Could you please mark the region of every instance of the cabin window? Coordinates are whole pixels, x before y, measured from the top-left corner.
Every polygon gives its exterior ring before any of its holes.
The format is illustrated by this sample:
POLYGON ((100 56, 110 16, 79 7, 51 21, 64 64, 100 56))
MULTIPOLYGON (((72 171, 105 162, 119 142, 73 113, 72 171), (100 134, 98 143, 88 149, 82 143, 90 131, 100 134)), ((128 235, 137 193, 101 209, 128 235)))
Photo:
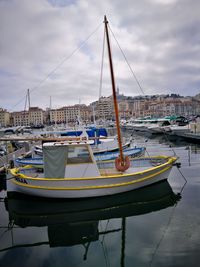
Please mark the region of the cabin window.
POLYGON ((71 164, 86 163, 92 163, 92 159, 89 151, 87 146, 70 146, 69 148, 68 146, 67 163, 67 164, 71 164))

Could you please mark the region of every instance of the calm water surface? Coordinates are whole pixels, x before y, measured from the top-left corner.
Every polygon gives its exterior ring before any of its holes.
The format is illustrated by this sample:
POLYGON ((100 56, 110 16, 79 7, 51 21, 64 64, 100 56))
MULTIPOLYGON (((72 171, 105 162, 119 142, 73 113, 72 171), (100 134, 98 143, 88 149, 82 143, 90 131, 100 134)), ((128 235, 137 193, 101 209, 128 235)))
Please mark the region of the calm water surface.
POLYGON ((85 200, 72 202, 66 201, 49 201, 35 200, 30 198, 24 199, 6 197, 6 192, 2 190, 0 196, 0 266, 5 267, 46 266, 50 267, 61 266, 115 266, 199 266, 200 254, 200 218, 199 214, 200 198, 200 146, 179 141, 169 142, 163 137, 159 138, 148 138, 144 136, 134 135, 134 142, 138 145, 146 145, 148 155, 165 154, 172 155, 177 154, 181 163, 181 168, 174 167, 167 182, 161 183, 138 191, 107 198, 85 200))

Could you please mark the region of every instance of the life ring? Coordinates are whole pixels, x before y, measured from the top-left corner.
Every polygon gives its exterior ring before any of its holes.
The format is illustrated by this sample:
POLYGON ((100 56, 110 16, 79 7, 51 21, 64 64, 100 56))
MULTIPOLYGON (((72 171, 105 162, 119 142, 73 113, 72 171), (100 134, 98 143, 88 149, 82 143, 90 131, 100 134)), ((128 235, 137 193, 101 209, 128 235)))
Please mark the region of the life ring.
POLYGON ((118 156, 115 160, 115 166, 118 171, 126 171, 130 166, 130 161, 128 156, 126 156, 124 160, 125 161, 121 161, 121 158, 119 157, 118 156))

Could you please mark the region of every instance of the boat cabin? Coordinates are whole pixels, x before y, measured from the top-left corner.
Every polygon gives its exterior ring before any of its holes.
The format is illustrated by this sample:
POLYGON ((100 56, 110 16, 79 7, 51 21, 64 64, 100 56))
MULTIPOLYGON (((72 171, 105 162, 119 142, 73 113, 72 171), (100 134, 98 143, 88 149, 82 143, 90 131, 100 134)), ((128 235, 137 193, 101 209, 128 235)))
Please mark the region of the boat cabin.
POLYGON ((94 158, 92 150, 90 146, 90 141, 74 141, 70 142, 58 142, 44 143, 43 146, 44 170, 44 178, 69 178, 94 177, 100 175, 98 167, 96 162, 94 158))

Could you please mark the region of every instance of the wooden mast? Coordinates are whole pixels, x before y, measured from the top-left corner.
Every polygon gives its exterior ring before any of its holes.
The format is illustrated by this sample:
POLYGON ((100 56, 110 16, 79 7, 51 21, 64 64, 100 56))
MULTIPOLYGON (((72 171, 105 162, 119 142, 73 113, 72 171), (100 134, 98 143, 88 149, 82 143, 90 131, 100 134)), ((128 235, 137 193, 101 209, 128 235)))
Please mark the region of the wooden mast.
POLYGON ((104 16, 104 20, 106 36, 108 51, 109 60, 110 68, 111 79, 112 85, 113 97, 114 105, 116 120, 116 124, 118 139, 119 152, 120 152, 119 158, 122 166, 123 164, 124 166, 124 158, 123 154, 122 145, 120 129, 119 116, 117 100, 116 94, 115 83, 114 73, 112 59, 111 49, 109 37, 108 28, 108 22, 106 16, 104 16))

